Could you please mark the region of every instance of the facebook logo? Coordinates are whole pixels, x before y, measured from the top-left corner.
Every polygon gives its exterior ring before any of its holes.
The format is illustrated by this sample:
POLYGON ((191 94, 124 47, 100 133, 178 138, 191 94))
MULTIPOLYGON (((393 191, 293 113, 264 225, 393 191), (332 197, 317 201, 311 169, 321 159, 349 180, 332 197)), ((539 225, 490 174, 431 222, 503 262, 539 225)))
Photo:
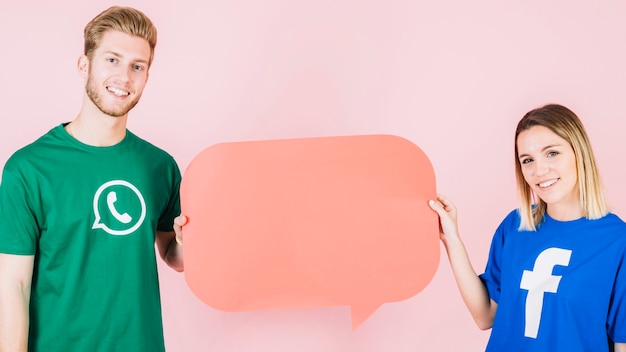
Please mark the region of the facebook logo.
POLYGON ((536 260, 532 271, 524 270, 520 284, 520 288, 528 291, 526 302, 525 313, 526 317, 525 322, 525 337, 536 338, 538 333, 543 305, 544 293, 556 293, 562 276, 556 276, 551 274, 555 265, 568 266, 572 251, 559 248, 548 248, 539 254, 536 260))

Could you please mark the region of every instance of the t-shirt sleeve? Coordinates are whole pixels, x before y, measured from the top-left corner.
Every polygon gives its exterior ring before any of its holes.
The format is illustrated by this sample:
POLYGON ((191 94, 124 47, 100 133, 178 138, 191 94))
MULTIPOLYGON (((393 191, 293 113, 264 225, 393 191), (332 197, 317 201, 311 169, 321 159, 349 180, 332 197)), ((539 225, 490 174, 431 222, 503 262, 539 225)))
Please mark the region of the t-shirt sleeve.
POLYGON ((485 272, 478 276, 486 287, 491 299, 497 303, 499 302, 501 290, 501 272, 502 256, 504 245, 506 231, 511 225, 512 218, 516 215, 513 211, 504 219, 495 232, 492 240, 485 272))
POLYGON ((180 201, 180 193, 181 173, 176 163, 172 160, 168 177, 169 183, 169 199, 159 219, 157 230, 167 232, 173 231, 173 224, 174 218, 181 214, 180 201))
POLYGON ((626 343, 626 252, 622 257, 621 263, 616 276, 611 299, 611 303, 607 320, 607 331, 612 340, 616 342, 626 343))
POLYGON ((34 255, 37 247, 37 241, 39 234, 39 228, 37 224, 36 216, 29 198, 29 192, 25 180, 17 170, 5 167, 0 184, 0 253, 23 255, 34 255))

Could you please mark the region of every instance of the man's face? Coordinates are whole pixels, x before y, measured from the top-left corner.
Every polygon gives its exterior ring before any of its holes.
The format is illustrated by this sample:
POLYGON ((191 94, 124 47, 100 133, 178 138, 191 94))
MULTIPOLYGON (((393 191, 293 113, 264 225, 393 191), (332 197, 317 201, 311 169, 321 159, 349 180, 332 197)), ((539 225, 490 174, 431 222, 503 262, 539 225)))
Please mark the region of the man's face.
POLYGON ((151 53, 149 43, 144 39, 136 36, 132 36, 118 31, 110 30, 105 32, 99 47, 93 53, 91 58, 81 57, 82 62, 87 65, 88 73, 86 87, 86 93, 95 106, 102 112, 113 117, 119 117, 124 116, 138 103, 148 78, 149 59, 151 53))

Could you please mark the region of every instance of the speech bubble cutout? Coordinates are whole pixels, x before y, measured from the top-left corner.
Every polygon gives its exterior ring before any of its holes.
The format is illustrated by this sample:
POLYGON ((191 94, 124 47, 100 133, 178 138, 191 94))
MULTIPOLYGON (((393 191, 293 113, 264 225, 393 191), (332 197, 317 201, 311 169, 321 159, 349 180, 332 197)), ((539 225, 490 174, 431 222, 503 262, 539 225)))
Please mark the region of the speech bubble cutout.
POLYGON ((224 143, 211 145, 196 156, 185 171, 181 186, 181 207, 189 222, 184 227, 185 279, 192 292, 202 301, 215 309, 231 312, 306 308, 351 305, 352 328, 356 329, 383 303, 408 299, 426 287, 436 272, 439 261, 439 231, 437 215, 427 206, 428 199, 436 199, 435 175, 431 163, 421 149, 406 139, 390 135, 364 135, 224 143))

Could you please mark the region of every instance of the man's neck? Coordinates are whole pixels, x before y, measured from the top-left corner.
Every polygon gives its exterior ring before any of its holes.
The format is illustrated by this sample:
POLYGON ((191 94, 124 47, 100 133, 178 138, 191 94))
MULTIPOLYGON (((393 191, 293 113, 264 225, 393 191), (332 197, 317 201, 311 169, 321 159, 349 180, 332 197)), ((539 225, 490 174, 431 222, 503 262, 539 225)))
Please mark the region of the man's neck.
POLYGON ((96 108, 92 109, 84 106, 80 113, 72 122, 65 126, 66 131, 73 137, 82 143, 93 146, 112 146, 122 141, 126 135, 126 129, 127 115, 115 117, 105 114, 96 108))

